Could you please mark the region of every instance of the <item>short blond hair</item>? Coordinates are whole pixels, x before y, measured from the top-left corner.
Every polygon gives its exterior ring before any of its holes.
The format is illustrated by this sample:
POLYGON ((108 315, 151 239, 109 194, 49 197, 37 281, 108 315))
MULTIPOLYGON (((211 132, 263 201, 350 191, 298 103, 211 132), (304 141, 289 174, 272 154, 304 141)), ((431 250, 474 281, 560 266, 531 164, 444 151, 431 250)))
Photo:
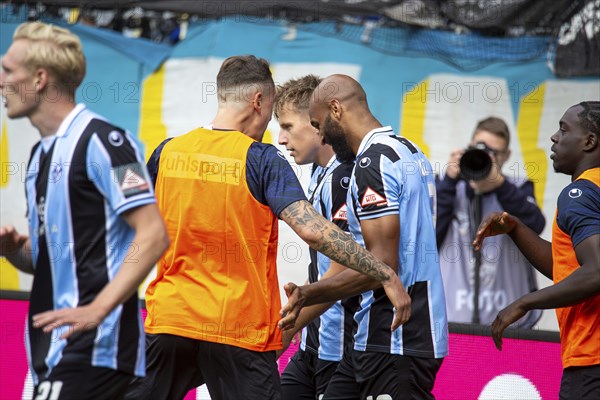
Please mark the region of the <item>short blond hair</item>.
POLYGON ((310 74, 297 79, 290 79, 282 85, 279 85, 276 90, 274 110, 275 117, 278 119, 284 108, 288 107, 292 107, 295 111, 308 113, 310 99, 313 92, 322 80, 320 77, 310 74))
POLYGON ((36 21, 24 23, 18 26, 13 36, 13 41, 20 40, 27 40, 31 43, 26 50, 25 58, 23 61, 26 67, 32 70, 39 68, 47 69, 56 79, 56 84, 74 93, 75 89, 82 83, 86 70, 86 62, 79 37, 66 29, 36 21))

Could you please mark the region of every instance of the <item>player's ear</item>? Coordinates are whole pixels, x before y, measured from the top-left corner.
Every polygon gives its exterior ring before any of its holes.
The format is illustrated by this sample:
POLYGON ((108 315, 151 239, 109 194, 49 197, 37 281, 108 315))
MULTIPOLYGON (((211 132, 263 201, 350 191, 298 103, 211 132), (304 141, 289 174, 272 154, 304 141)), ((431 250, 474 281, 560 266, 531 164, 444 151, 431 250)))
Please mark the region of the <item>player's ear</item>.
POLYGON ((584 145, 584 151, 592 151, 596 149, 599 145, 598 136, 592 132, 588 131, 586 139, 584 145))
POLYGON ((342 108, 340 103, 337 99, 333 99, 329 101, 328 106, 329 106, 329 110, 333 118, 339 121, 341 117, 342 112, 342 108))
POLYGON ((260 91, 256 91, 252 97, 252 103, 254 108, 258 111, 259 111, 262 105, 262 94, 260 91))

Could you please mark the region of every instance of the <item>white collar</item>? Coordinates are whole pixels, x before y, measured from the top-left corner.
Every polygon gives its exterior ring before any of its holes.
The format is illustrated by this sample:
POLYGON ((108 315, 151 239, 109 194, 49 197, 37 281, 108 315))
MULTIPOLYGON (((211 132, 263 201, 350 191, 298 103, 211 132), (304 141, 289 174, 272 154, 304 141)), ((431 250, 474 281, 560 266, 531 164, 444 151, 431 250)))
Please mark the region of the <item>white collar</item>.
POLYGON ((375 135, 379 134, 388 133, 392 134, 394 133, 391 127, 392 126, 384 126, 382 127, 376 128, 368 132, 362 140, 359 146, 356 157, 357 158, 361 155, 368 146, 368 144, 375 135))
POLYGON ((65 118, 60 125, 55 135, 58 137, 62 137, 67 133, 68 129, 73 121, 81 111, 85 110, 85 105, 82 103, 78 103, 73 109, 65 118))
POLYGON ((41 138, 41 145, 45 153, 46 152, 47 153, 55 139, 56 139, 56 134, 52 135, 41 138))
POLYGON ((328 162, 324 168, 326 170, 330 168, 333 163, 334 163, 336 159, 336 155, 334 154, 328 162))

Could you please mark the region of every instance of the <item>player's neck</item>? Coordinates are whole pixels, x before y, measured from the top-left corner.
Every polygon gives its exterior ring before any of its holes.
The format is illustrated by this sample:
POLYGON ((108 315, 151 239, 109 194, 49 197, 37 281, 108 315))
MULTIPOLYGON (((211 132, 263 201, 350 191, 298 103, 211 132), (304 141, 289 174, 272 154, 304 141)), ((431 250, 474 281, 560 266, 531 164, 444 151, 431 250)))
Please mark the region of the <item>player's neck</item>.
POLYGON ((600 158, 600 156, 596 156, 593 158, 591 157, 582 159, 576 168, 571 180, 574 181, 582 175, 585 171, 596 168, 600 168, 600 164, 598 161, 600 158))
POLYGON ((224 106, 220 105, 217 114, 212 122, 213 129, 232 130, 238 131, 244 133, 251 121, 248 107, 230 106, 224 106))
POLYGON ((375 129, 382 127, 381 123, 370 113, 357 113, 355 121, 348 125, 354 127, 350 134, 348 139, 348 143, 356 155, 358 152, 358 150, 362 141, 367 135, 370 132, 375 129))
POLYGON ((32 124, 39 132, 42 138, 56 134, 61 124, 68 115, 75 107, 75 103, 64 101, 66 102, 47 103, 43 102, 39 106, 29 117, 32 124))
POLYGON ((325 168, 335 153, 330 145, 323 145, 317 155, 316 160, 317 165, 321 166, 321 167, 325 168))

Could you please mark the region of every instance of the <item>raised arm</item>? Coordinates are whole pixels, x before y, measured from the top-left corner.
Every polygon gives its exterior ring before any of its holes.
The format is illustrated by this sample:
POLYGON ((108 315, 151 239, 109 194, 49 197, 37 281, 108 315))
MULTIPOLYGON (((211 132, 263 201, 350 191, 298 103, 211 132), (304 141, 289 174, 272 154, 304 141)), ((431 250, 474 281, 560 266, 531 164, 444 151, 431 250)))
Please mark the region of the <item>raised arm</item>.
POLYGON ((551 243, 539 237, 536 233, 517 218, 506 212, 499 212, 491 214, 483 220, 478 229, 473 245, 476 251, 480 251, 484 238, 501 234, 508 234, 523 254, 538 271, 550 279, 552 279, 552 248, 551 243))
POLYGON ((291 204, 283 210, 280 216, 309 246, 333 260, 352 269, 365 274, 385 284, 391 280, 396 275, 394 271, 363 248, 339 228, 319 214, 305 199, 291 204))
MULTIPOLYGON (((400 311, 396 313, 392 326, 392 330, 407 321, 410 308, 410 301, 406 302, 408 295, 395 270, 379 260, 353 240, 338 227, 325 219, 304 199, 291 204, 283 210, 280 216, 294 231, 314 249, 341 264, 366 275, 380 282, 393 305, 400 311)), ((332 288, 325 284, 318 285, 325 280, 312 284, 315 286, 310 290, 311 295, 318 296, 321 302, 337 300, 362 291, 348 293, 337 290, 333 293, 328 291, 332 288)), ((290 301, 282 311, 291 313, 292 325, 307 296, 300 296, 298 300, 290 298, 290 301)), ((285 327, 290 321, 285 319, 280 322, 280 327, 285 327)), ((289 294, 293 294, 296 288, 288 285, 289 294)))
POLYGON ((502 333, 509 325, 523 316, 528 311, 534 309, 547 309, 567 307, 575 305, 600 294, 600 235, 589 236, 575 247, 575 251, 580 267, 563 280, 556 284, 528 294, 519 299, 500 312, 492 325, 492 335, 497 348, 501 350, 502 346, 502 333))
POLYGON ((460 159, 464 153, 464 149, 456 148, 451 153, 446 167, 445 176, 436 178, 437 205, 436 238, 438 248, 441 247, 450 227, 454 213, 454 205, 456 197, 457 184, 460 180, 460 159))
POLYGON ((501 205, 503 210, 516 217, 525 225, 534 231, 538 235, 543 231, 545 224, 545 218, 541 210, 535 202, 534 183, 529 180, 519 187, 505 179, 502 185, 495 191, 497 198, 501 205))
MULTIPOLYGON (((399 224, 397 215, 391 215, 375 219, 362 221, 361 228, 366 247, 375 257, 383 261, 397 272, 398 264, 399 224)), ((332 299, 344 298, 362 293, 362 292, 375 289, 381 286, 380 282, 369 277, 351 270, 347 270, 327 280, 313 284, 306 288, 309 295, 306 305, 310 305, 328 301, 332 299), (321 290, 320 286, 324 286, 321 290)), ((406 319, 408 319, 410 311, 410 298, 407 298, 408 304, 406 319)))

